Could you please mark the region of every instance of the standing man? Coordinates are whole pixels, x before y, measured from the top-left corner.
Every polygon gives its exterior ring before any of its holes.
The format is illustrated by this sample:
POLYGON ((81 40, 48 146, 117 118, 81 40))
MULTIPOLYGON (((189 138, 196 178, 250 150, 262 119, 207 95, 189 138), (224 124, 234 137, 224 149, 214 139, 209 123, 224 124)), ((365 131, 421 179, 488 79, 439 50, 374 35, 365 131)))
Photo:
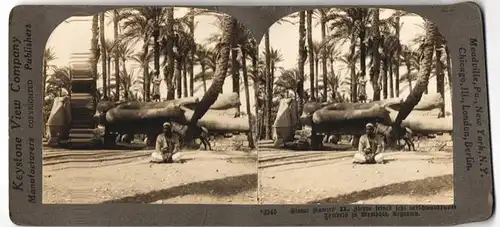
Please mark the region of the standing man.
POLYGON ((385 145, 384 140, 381 136, 376 134, 374 126, 372 123, 368 123, 365 128, 366 130, 366 134, 362 135, 359 141, 358 152, 354 156, 353 163, 363 164, 367 164, 382 163, 383 161, 383 154, 385 145))
POLYGON ((176 162, 180 160, 180 139, 178 135, 172 132, 172 125, 168 122, 163 123, 163 132, 158 135, 156 141, 155 151, 151 154, 151 162, 156 163, 172 163, 176 162))
POLYGON ((366 103, 367 96, 366 93, 366 85, 367 81, 364 75, 358 75, 358 82, 357 80, 358 86, 358 101, 361 103, 366 103))

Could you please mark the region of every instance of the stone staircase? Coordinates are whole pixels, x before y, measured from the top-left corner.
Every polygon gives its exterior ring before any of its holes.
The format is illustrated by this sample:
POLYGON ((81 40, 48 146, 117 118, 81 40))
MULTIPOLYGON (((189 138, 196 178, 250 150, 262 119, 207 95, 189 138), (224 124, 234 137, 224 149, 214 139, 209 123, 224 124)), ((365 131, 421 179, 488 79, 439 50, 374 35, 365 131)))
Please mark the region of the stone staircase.
POLYGON ((96 83, 91 72, 91 63, 90 65, 91 53, 86 54, 74 54, 71 58, 70 66, 71 70, 71 97, 70 101, 71 113, 71 119, 69 135, 67 142, 68 148, 90 148, 94 146, 97 141, 96 139, 95 132, 96 125, 94 120, 94 116, 96 109, 96 100, 95 96, 96 92, 96 83))

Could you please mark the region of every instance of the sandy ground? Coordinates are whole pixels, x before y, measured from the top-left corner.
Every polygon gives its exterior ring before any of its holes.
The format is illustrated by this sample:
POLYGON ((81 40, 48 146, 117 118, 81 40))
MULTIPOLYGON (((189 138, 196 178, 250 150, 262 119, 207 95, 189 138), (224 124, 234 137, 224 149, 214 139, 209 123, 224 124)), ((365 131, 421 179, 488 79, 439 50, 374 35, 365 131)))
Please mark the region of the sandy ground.
POLYGON ((158 203, 163 204, 178 203, 235 204, 315 204, 319 203, 354 204, 448 204, 453 203, 453 186, 452 182, 453 168, 451 148, 446 141, 434 139, 415 144, 420 152, 386 152, 387 163, 374 165, 355 165, 351 163, 354 152, 349 146, 337 147, 336 151, 296 151, 273 149, 264 141, 260 142, 257 161, 257 152, 236 151, 226 144, 218 144, 215 151, 182 151, 184 163, 172 164, 149 164, 149 156, 152 150, 68 150, 45 148, 43 156, 43 203, 61 204, 132 203, 158 203))
POLYGON ((352 164, 352 157, 354 153, 351 148, 345 151, 288 151, 269 148, 263 141, 260 146, 259 157, 259 203, 266 204, 323 204, 328 203, 347 204, 453 204, 453 166, 452 153, 448 151, 410 152, 386 152, 386 164, 360 165, 352 164))
POLYGON ((206 203, 214 204, 221 203, 251 204, 257 202, 257 182, 256 153, 236 151, 183 151, 182 158, 185 162, 177 164, 149 164, 149 157, 151 150, 128 151, 122 150, 97 150, 93 151, 73 150, 62 150, 46 148, 44 152, 43 185, 43 203, 61 204, 72 203, 86 204, 105 203, 206 203))

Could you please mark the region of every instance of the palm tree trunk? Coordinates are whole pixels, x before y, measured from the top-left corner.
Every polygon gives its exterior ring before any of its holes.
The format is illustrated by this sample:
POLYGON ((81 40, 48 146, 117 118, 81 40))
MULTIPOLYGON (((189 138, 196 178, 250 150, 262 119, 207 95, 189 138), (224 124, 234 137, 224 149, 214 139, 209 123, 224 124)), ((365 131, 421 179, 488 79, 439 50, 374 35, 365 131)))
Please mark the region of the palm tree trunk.
MULTIPOLYGON (((323 100, 321 101, 326 102, 327 100, 327 56, 326 51, 324 51, 326 47, 323 47, 322 56, 322 64, 323 84, 323 94, 324 92, 323 100)), ((322 42, 323 44, 326 38, 326 24, 323 20, 326 16, 324 11, 322 9, 320 12, 321 24, 320 23, 321 28, 321 32, 322 42)))
MULTIPOLYGON (((253 85, 255 100, 255 114, 256 119, 259 119, 260 115, 259 114, 260 107, 259 102, 260 93, 259 86, 259 79, 257 61, 259 50, 258 52, 258 47, 254 47, 256 48, 255 53, 256 54, 252 54, 252 67, 254 79, 253 81, 253 85)), ((257 127, 257 135, 255 136, 259 136, 260 135, 259 131, 261 130, 259 129, 261 128, 257 127)), ((259 138, 261 137, 257 137, 255 138, 259 138)))
POLYGON ((395 93, 396 97, 399 97, 400 87, 399 89, 400 83, 400 66, 401 64, 399 58, 400 60, 401 52, 400 33, 400 18, 399 15, 396 19, 396 25, 395 29, 397 41, 396 53, 395 56, 396 56, 394 59, 395 69, 394 73, 395 77, 395 93))
POLYGON ((174 31, 173 27, 174 21, 174 12, 172 7, 168 7, 166 10, 167 23, 166 30, 167 35, 166 44, 166 50, 167 64, 164 68, 164 79, 166 84, 167 90, 167 95, 166 100, 173 100, 175 95, 173 83, 174 65, 173 41, 174 37, 174 31))
POLYGON ((106 64, 107 58, 107 54, 105 42, 105 34, 104 17, 104 13, 100 13, 99 17, 100 23, 99 30, 100 34, 100 38, 102 61, 101 60, 102 66, 102 72, 103 92, 103 98, 106 99, 107 97, 108 90, 107 85, 107 74, 106 70, 107 70, 106 64))
MULTIPOLYGON (((153 34, 153 38, 154 46, 153 44, 154 53, 154 57, 153 55, 154 61, 154 71, 152 76, 151 74, 151 81, 159 77, 160 63, 160 54, 159 35, 160 31, 159 30, 159 24, 155 24, 153 29, 154 29, 153 34)), ((155 22, 158 23, 159 15, 156 15, 157 19, 156 18, 155 22)), ((149 87, 148 85, 148 90, 149 96, 151 96, 149 87)), ((154 11, 157 13, 159 12, 154 11)))
POLYGON ((443 103, 440 107, 441 112, 445 114, 445 83, 444 66, 443 62, 441 60, 442 55, 443 55, 441 38, 439 36, 435 41, 436 68, 435 67, 436 73, 436 85, 437 85, 436 89, 437 93, 439 93, 443 99, 443 103))
MULTIPOLYGON (((333 82, 329 82, 332 83, 332 94, 331 98, 332 96, 332 101, 335 102, 337 98, 336 96, 337 92, 335 87, 337 86, 333 84, 333 82)), ((333 58, 330 58, 330 71, 332 76, 332 80, 335 76, 333 62, 334 62, 333 58)), ((327 82, 324 82, 324 86, 326 87, 327 86, 327 82)), ((325 98, 326 99, 327 99, 326 96, 327 97, 325 92, 325 98)), ((328 100, 326 100, 324 100, 326 101, 328 100)))
MULTIPOLYGON (((233 92, 238 94, 238 97, 240 97, 240 77, 239 73, 240 69, 239 68, 239 64, 237 59, 238 55, 238 51, 237 46, 238 48, 239 29, 235 29, 237 30, 232 34, 231 45, 231 64, 232 84, 232 88, 233 92)), ((237 114, 235 115, 239 116, 240 111, 240 107, 238 105, 237 110, 237 114)))
MULTIPOLYGON (((116 47, 117 43, 115 43, 115 49, 114 47, 115 53, 114 62, 115 68, 114 66, 115 78, 115 85, 116 83, 115 92, 116 94, 115 101, 118 101, 120 97, 120 84, 121 84, 119 72, 119 63, 118 48, 116 47)), ((118 10, 113 10, 113 14, 114 14, 113 18, 114 30, 114 41, 117 42, 119 34, 118 35, 119 17, 118 10)))
MULTIPOLYGON (((45 60, 44 59, 43 71, 42 88, 42 97, 45 98, 46 86, 47 77, 48 77, 47 73, 47 69, 48 65, 47 67, 48 62, 45 60)), ((45 131, 45 126, 44 129, 45 131)))
POLYGON ((410 64, 407 63, 406 65, 407 69, 407 78, 409 85, 409 89, 411 92, 412 88, 412 79, 411 72, 411 68, 410 64))
POLYGON ((319 59, 320 58, 316 57, 315 62, 315 89, 316 87, 315 92, 315 94, 318 100, 322 100, 319 97, 319 66, 318 68, 319 64, 319 59))
POLYGON ((265 104, 265 139, 271 139, 272 137, 272 121, 271 116, 272 98, 272 92, 270 89, 270 84, 274 82, 272 82, 271 73, 270 44, 269 31, 267 31, 265 35, 265 57, 266 65, 265 86, 265 97, 266 95, 265 104))
MULTIPOLYGON (((131 84, 128 84, 128 81, 127 84, 128 87, 124 87, 124 99, 127 100, 129 99, 129 93, 131 84)), ((128 79, 129 77, 127 75, 126 65, 126 61, 124 57, 122 60, 123 63, 122 68, 123 75, 125 75, 128 79)))
POLYGON ((377 101, 380 100, 380 84, 378 83, 380 74, 380 55, 379 51, 380 39, 380 33, 379 28, 380 24, 379 17, 379 9, 374 7, 373 12, 374 10, 372 22, 373 26, 373 38, 372 55, 374 65, 373 66, 370 71, 370 81, 372 85, 373 89, 373 101, 377 101))
POLYGON ((177 89, 177 99, 180 99, 182 96, 182 74, 181 70, 182 65, 181 60, 182 59, 178 58, 176 59, 175 76, 175 77, 177 81, 176 83, 177 89))
POLYGON ((250 129, 247 135, 248 139, 249 147, 252 149, 256 148, 255 147, 252 130, 254 123, 253 125, 250 103, 250 99, 249 86, 247 70, 246 65, 246 54, 244 49, 242 48, 241 52, 242 56, 242 60, 241 65, 242 67, 244 84, 246 100, 246 110, 250 129))
POLYGON ((108 88, 107 93, 108 91, 108 97, 112 96, 111 95, 111 57, 109 56, 107 56, 107 76, 108 74, 107 80, 108 88))
POLYGON ((298 97, 299 99, 297 104, 298 108, 297 114, 300 116, 303 110, 304 92, 303 86, 304 82, 304 64, 307 57, 307 53, 305 47, 305 38, 306 34, 305 25, 305 13, 306 12, 303 11, 299 12, 299 51, 298 69, 299 73, 297 81, 298 88, 297 89, 298 97))
POLYGON ((361 27, 359 33, 360 45, 359 50, 360 48, 360 68, 361 72, 360 76, 364 78, 365 78, 366 74, 366 46, 365 42, 366 36, 366 29, 364 25, 362 26, 361 27))
POLYGON ((271 83, 268 85, 270 86, 269 89, 270 90, 272 95, 273 95, 272 97, 274 98, 274 89, 275 73, 275 62, 273 59, 271 62, 271 81, 270 79, 271 83))
POLYGON ((383 62, 383 72, 382 85, 383 99, 387 99, 388 97, 388 58, 386 57, 384 57, 383 62))
POLYGON ((434 42, 436 35, 436 31, 437 29, 435 24, 425 19, 425 24, 426 36, 425 40, 423 44, 423 56, 422 65, 418 73, 418 77, 415 86, 403 103, 399 111, 395 121, 395 125, 399 126, 402 122, 411 112, 421 99, 422 95, 428 86, 429 78, 432 68, 432 62, 434 46, 434 42))
POLYGON ((183 97, 188 97, 188 91, 187 74, 187 67, 186 69, 187 63, 187 59, 184 58, 182 62, 183 62, 183 71, 182 69, 183 75, 183 86, 184 88, 183 93, 183 97))
POLYGON ((389 93, 390 97, 390 98, 394 98, 394 91, 393 74, 393 69, 392 58, 390 57, 388 61, 389 67, 389 78, 390 94, 389 93))
POLYGON ((97 63, 99 59, 100 56, 98 44, 98 39, 99 35, 98 28, 98 14, 96 14, 93 16, 92 23, 92 31, 91 46, 93 58, 92 61, 92 73, 94 78, 97 79, 97 63))
POLYGON ((146 36, 143 41, 143 56, 141 56, 143 60, 143 100, 147 102, 151 101, 150 100, 149 89, 150 82, 149 73, 149 63, 147 60, 147 58, 149 50, 149 38, 150 37, 146 36))
POLYGON ((186 133, 186 140, 188 141, 192 140, 194 129, 195 129, 199 119, 207 112, 210 107, 217 99, 222 89, 228 68, 229 56, 230 55, 231 37, 237 28, 237 22, 235 18, 228 16, 226 16, 224 20, 223 32, 222 33, 222 38, 220 41, 221 49, 220 47, 219 57, 217 60, 217 69, 214 74, 213 82, 208 90, 195 108, 194 112, 190 121, 190 124, 186 133))
MULTIPOLYGON (((189 19, 189 27, 192 40, 191 44, 190 53, 189 64, 188 70, 190 81, 189 85, 190 89, 190 97, 194 96, 194 66, 196 47, 196 43, 194 37, 194 32, 195 28, 194 23, 194 15, 191 15, 189 19)), ((191 12, 195 9, 191 8, 190 10, 191 12)), ((206 91, 206 86, 205 89, 206 91)))
POLYGON ((206 72, 206 68, 204 67, 206 67, 204 63, 202 63, 200 64, 202 73, 202 78, 204 93, 207 91, 206 82, 205 74, 206 72))
POLYGON ((453 100, 452 97, 453 91, 452 82, 451 65, 451 59, 449 49, 447 44, 445 44, 446 62, 446 68, 448 80, 449 81, 450 95, 451 100, 453 100))
POLYGON ((350 71, 351 77, 350 75, 351 83, 351 102, 353 103, 357 102, 357 84, 356 69, 355 60, 356 42, 356 38, 355 34, 352 34, 351 37, 350 52, 349 59, 350 71))
POLYGON ((308 10, 307 13, 307 38, 309 50, 309 64, 310 92, 310 100, 313 101, 315 100, 315 87, 314 60, 314 52, 312 36, 312 18, 313 10, 308 10))

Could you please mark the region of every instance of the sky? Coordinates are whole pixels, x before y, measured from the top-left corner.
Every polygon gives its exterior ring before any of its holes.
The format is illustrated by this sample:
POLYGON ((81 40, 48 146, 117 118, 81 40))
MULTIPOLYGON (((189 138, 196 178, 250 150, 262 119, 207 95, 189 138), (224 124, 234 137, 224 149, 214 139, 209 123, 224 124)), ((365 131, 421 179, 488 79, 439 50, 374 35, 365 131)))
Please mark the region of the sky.
MULTIPOLYGON (((46 45, 47 48, 52 48, 56 55, 56 59, 50 63, 59 67, 67 66, 72 53, 90 52, 91 27, 92 17, 70 17, 59 25, 51 34, 46 45)), ((298 25, 293 25, 286 23, 278 24, 274 23, 269 29, 271 48, 280 50, 283 55, 283 61, 278 65, 286 69, 290 69, 296 66, 298 49, 298 25)), ((207 43, 206 40, 211 34, 221 32, 219 28, 214 25, 216 19, 212 16, 197 16, 195 19, 196 26, 195 31, 195 39, 196 43, 207 43)), ((401 42, 404 44, 410 44, 410 40, 416 36, 424 32, 422 28, 423 20, 420 16, 407 16, 401 18, 402 27, 401 30, 401 42)), ((105 22, 105 37, 109 40, 113 40, 113 26, 111 18, 106 17, 105 22)), ((129 61, 127 65, 127 71, 135 76, 140 75, 139 64, 129 61)), ((313 40, 317 41, 321 41, 321 31, 318 24, 313 30, 313 40)), ((176 8, 174 15, 176 17, 182 17, 188 10, 188 8, 176 8)), ((224 85, 224 91, 232 91, 231 78, 228 77, 224 85)), ((388 17, 392 12, 392 10, 381 10, 381 18, 388 17)), ((166 87, 163 81, 160 88, 162 98, 166 96, 166 87)), ((346 66, 336 65, 336 70, 342 75, 346 73, 342 70, 346 66)), ((401 84, 401 95, 408 94, 408 89, 404 90, 407 85, 401 84)), ((430 92, 435 92, 435 82, 430 81, 430 92)), ((195 96, 203 96, 203 89, 196 89, 195 96)), ((264 38, 260 43, 259 50, 261 54, 264 49, 264 38)), ((139 41, 134 49, 139 53, 142 43, 139 41)), ((254 95, 253 89, 251 89, 250 94, 251 105, 254 105, 253 99, 254 95)), ((243 89, 241 95, 242 106, 245 106, 245 100, 243 89)), ((371 86, 367 83, 367 94, 371 96, 371 86)), ((194 68, 195 74, 201 71, 198 65, 194 68)), ((402 75, 406 73, 405 66, 400 69, 402 75)), ((450 104, 451 98, 445 96, 445 100, 450 99, 446 102, 450 104)), ((200 84, 195 84, 195 89, 201 88, 200 84)), ((318 23, 313 17, 313 26, 318 23)), ((309 83, 305 82, 305 88, 307 89, 309 83)), ((101 86, 101 80, 98 80, 98 86, 101 86)), ((211 81, 207 81, 207 86, 210 86, 211 81)), ((310 71, 307 65, 305 72, 310 71)), ((101 71, 100 63, 97 70, 101 71)), ((346 45, 342 49, 348 50, 346 45)), ((448 107, 448 111, 452 111, 448 107)), ((111 70, 113 73, 113 66, 111 70)))

